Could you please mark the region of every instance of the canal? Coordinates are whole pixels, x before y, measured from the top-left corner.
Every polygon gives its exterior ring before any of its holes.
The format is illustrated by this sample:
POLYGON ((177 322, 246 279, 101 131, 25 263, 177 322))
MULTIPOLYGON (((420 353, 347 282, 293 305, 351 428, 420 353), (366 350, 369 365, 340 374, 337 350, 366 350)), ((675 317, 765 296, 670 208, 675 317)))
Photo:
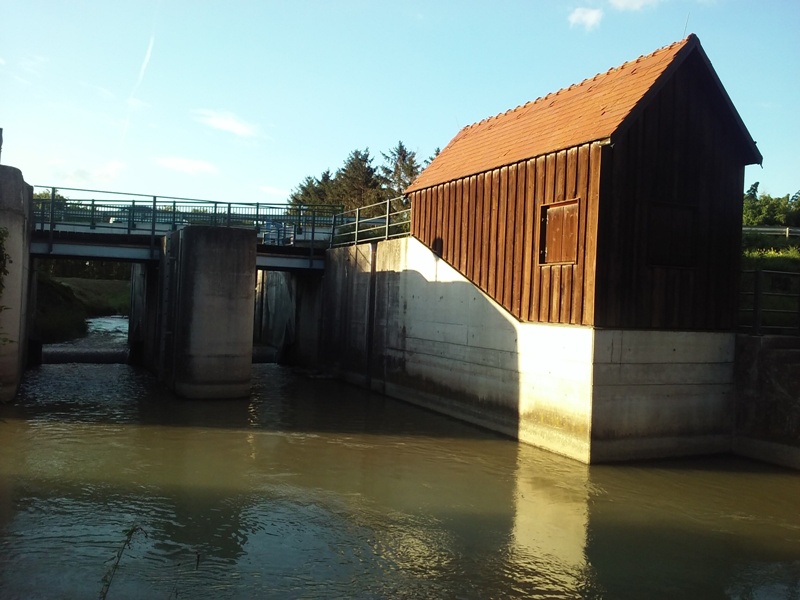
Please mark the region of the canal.
MULTIPOLYGON (((418 408, 336 382, 269 364, 255 365, 252 396, 235 402, 183 401, 164 391, 149 373, 121 364, 79 364, 63 362, 29 370, 16 403, 0 408, 0 598, 731 598, 800 598, 800 474, 746 460, 724 457, 588 467, 418 408)), ((113 323, 95 326, 106 336, 115 336, 113 323)))

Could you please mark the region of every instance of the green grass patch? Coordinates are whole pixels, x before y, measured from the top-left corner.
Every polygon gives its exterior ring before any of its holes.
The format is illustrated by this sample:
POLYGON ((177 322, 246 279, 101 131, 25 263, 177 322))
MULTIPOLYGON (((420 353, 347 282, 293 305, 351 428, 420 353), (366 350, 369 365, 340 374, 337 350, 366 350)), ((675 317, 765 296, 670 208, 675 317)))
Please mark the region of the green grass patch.
POLYGON ((69 288, 77 299, 86 307, 87 313, 89 317, 116 315, 128 315, 130 310, 130 280, 116 280, 77 278, 63 278, 59 277, 54 280, 69 288))

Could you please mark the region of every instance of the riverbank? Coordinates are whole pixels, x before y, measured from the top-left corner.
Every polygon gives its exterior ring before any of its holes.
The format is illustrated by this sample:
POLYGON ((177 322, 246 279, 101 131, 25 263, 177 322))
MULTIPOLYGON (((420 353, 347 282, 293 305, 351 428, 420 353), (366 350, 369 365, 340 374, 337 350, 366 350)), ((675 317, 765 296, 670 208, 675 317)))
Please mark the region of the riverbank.
POLYGON ((34 330, 34 335, 44 344, 63 342, 85 336, 87 332, 87 318, 115 315, 128 315, 130 306, 130 282, 126 280, 108 280, 81 278, 64 278, 50 277, 40 274, 37 283, 37 303, 34 330))

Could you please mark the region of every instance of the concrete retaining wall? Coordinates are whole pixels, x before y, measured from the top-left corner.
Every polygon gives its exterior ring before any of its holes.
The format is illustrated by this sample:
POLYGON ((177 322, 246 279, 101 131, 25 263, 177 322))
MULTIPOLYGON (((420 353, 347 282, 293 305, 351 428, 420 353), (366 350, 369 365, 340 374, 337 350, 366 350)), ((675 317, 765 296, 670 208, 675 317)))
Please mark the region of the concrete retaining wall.
POLYGON ((800 469, 800 338, 793 336, 758 336, 738 335, 737 339, 736 356, 736 371, 737 407, 733 450, 738 454, 793 468, 800 469))
POLYGON ((414 238, 330 250, 326 275, 323 346, 326 360, 345 377, 395 397, 401 398, 509 435, 520 440, 584 462, 592 462, 725 451, 730 450, 734 335, 679 332, 598 331, 588 327, 521 323, 414 238))
POLYGON ((22 174, 18 169, 7 166, 0 166, 0 227, 8 229, 8 236, 5 241, 5 252, 11 259, 7 267, 8 273, 4 278, 4 289, 0 298, 0 350, 0 402, 12 401, 18 388, 26 361, 29 312, 29 294, 32 274, 30 270, 29 241, 31 222, 29 215, 32 197, 32 187, 25 183, 22 174))

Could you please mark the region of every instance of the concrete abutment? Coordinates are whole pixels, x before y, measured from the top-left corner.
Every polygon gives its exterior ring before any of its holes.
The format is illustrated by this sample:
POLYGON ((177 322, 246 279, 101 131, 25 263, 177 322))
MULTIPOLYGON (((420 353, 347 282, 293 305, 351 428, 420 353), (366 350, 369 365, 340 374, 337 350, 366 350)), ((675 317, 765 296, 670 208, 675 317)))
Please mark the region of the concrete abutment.
POLYGON ((22 173, 16 168, 0 165, 0 227, 7 232, 2 248, 9 259, 5 263, 7 274, 2 275, 3 286, 0 295, 0 403, 12 400, 16 394, 27 359, 29 323, 33 313, 30 309, 33 294, 31 262, 29 248, 32 220, 30 215, 32 194, 32 187, 24 181, 22 173))

